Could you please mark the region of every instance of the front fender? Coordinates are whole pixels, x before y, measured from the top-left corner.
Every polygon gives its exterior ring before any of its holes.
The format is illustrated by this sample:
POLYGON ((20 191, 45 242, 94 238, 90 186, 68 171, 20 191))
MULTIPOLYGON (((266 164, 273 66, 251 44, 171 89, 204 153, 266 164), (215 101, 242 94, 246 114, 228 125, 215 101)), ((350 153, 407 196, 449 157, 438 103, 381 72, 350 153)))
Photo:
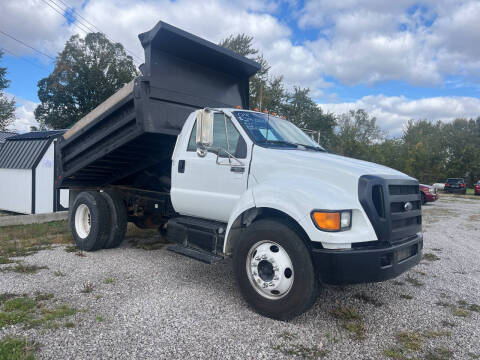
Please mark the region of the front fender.
MULTIPOLYGON (((300 176, 290 176, 286 178, 279 178, 263 182, 250 188, 241 198, 230 217, 227 228, 226 239, 228 239, 233 224, 240 215, 251 208, 271 208, 282 212, 293 218, 304 230, 312 241, 321 242, 324 248, 350 248, 350 243, 377 240, 375 232, 358 200, 357 189, 357 184, 351 187, 338 186, 333 183, 300 176), (334 210, 352 209, 352 229, 345 231, 332 233, 319 230, 315 227, 311 219, 311 213, 313 209, 334 210), (354 187, 355 192, 351 193, 354 187)), ((225 241, 224 250, 228 247, 225 241)))

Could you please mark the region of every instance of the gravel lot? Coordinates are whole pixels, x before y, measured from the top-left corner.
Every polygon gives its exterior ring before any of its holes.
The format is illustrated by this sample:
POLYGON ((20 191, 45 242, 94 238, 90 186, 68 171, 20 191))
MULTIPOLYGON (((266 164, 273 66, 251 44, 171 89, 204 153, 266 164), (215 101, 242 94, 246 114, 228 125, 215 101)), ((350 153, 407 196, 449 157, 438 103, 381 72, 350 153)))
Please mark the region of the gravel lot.
POLYGON ((82 311, 61 321, 59 329, 26 329, 21 325, 8 326, 0 330, 0 338, 9 335, 20 335, 41 344, 35 356, 42 359, 88 359, 92 358, 139 359, 179 358, 205 359, 288 358, 293 357, 339 359, 384 359, 389 354, 399 359, 417 358, 436 359, 480 359, 480 314, 476 305, 480 305, 480 200, 442 195, 440 200, 424 207, 425 254, 432 254, 418 266, 397 279, 383 283, 324 288, 316 303, 310 311, 290 322, 279 322, 257 315, 244 303, 236 286, 229 261, 214 265, 206 265, 170 252, 165 248, 150 251, 133 247, 128 243, 117 249, 87 253, 84 257, 65 251, 64 245, 23 258, 26 263, 49 267, 34 274, 20 274, 12 272, 0 272, 0 293, 33 294, 38 291, 54 294, 56 303, 67 304, 82 311), (401 332, 409 332, 418 346, 405 342, 401 332), (88 281, 95 285, 91 293, 82 293, 83 284, 88 281), (62 325, 66 320, 74 322, 74 327, 66 328, 62 325))

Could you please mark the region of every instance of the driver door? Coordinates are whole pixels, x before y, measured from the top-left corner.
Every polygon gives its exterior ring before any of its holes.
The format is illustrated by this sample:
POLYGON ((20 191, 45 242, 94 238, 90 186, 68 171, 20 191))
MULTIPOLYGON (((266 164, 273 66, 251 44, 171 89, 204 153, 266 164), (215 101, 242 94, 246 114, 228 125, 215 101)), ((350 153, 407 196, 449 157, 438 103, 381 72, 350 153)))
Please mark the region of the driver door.
POLYGON ((196 124, 192 129, 188 144, 180 153, 172 171, 172 180, 171 197, 175 210, 181 214, 225 222, 228 222, 230 214, 242 194, 247 190, 248 168, 248 151, 246 143, 242 136, 235 126, 230 118, 221 113, 215 113, 213 125, 213 143, 206 156, 202 157, 197 154, 196 135, 196 124), (240 160, 241 164, 232 158, 230 166, 228 156, 224 150, 229 150, 231 154, 240 160))

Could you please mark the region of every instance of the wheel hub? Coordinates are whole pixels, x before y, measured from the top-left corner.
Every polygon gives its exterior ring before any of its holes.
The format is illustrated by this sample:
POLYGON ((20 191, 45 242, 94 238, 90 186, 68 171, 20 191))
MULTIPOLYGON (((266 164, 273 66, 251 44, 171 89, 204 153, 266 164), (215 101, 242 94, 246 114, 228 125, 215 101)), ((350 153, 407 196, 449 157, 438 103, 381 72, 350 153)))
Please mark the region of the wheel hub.
POLYGON ((89 235, 91 228, 91 216, 90 211, 87 205, 81 203, 76 210, 75 215, 75 229, 79 237, 83 239, 89 235))
POLYGON ((294 279, 293 266, 290 257, 283 247, 273 241, 265 240, 259 242, 252 246, 247 256, 246 265, 247 275, 250 282, 254 289, 262 296, 269 299, 278 299, 287 295, 293 284, 294 279))

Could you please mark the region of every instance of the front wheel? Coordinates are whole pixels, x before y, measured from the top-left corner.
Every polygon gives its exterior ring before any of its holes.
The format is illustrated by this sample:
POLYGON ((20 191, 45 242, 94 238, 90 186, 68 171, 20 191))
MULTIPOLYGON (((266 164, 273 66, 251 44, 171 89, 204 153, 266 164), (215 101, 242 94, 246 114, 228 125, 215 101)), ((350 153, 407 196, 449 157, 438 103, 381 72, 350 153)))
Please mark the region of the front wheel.
POLYGON ((260 314, 279 320, 288 320, 302 313, 310 308, 315 301, 318 287, 313 264, 308 250, 300 236, 288 226, 275 220, 266 219, 257 221, 248 227, 239 241, 234 252, 234 271, 242 294, 246 301, 260 314))

